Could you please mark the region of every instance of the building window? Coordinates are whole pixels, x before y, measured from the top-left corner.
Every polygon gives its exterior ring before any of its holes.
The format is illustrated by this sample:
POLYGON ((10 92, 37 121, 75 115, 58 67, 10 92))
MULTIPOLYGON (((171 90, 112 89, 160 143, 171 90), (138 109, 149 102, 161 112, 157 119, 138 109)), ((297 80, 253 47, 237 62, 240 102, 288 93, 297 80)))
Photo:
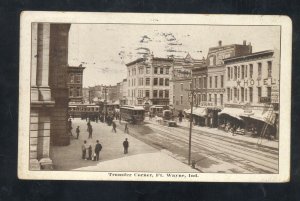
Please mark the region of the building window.
POLYGON ((160 68, 160 74, 163 74, 163 68, 160 68))
POLYGON ((154 74, 157 74, 158 72, 158 67, 155 67, 154 70, 154 74))
POLYGON ((70 78, 68 79, 70 79, 70 83, 74 83, 74 75, 72 74, 70 74, 70 78))
POLYGON ((230 91, 230 99, 232 102, 233 93, 231 88, 230 91))
POLYGON ((163 98, 163 90, 160 90, 159 93, 159 98, 163 98))
POLYGON ((247 92, 247 88, 245 88, 245 101, 247 101, 248 93, 247 92))
POLYGON ((76 75, 75 80, 76 83, 81 83, 81 75, 76 75))
POLYGON ((69 96, 72 97, 73 97, 73 87, 70 87, 69 90, 69 96))
POLYGON ((197 88, 197 80, 198 79, 194 78, 194 88, 197 88))
POLYGON ((232 80, 233 78, 233 67, 231 67, 230 70, 230 76, 232 80))
POLYGON ((252 104, 253 100, 253 88, 251 87, 249 87, 249 100, 252 104))
POLYGON ((167 77, 165 80, 165 86, 169 86, 169 79, 167 77))
POLYGON ((128 96, 130 96, 130 90, 128 90, 128 96))
POLYGON ((203 77, 199 78, 199 88, 203 88, 202 78, 203 77))
POLYGON ((248 65, 245 65, 245 71, 244 75, 245 73, 245 79, 247 77, 248 67, 248 65))
POLYGON ((146 74, 150 74, 150 67, 146 67, 146 74))
POLYGON ((80 91, 80 87, 77 87, 76 90, 76 94, 77 98, 79 96, 81 96, 80 91))
POLYGON ((183 96, 181 94, 180 99, 180 103, 182 106, 183 102, 183 96))
POLYGON ((227 79, 229 82, 230 78, 230 67, 227 67, 227 79))
POLYGON ((230 88, 227 88, 227 100, 229 103, 230 99, 230 88))
POLYGON ((215 76, 215 88, 219 87, 218 86, 218 76, 215 76))
POLYGON ((169 74, 169 68, 166 68, 166 74, 169 74))
POLYGON ((245 75, 245 66, 243 64, 241 67, 241 79, 244 79, 245 75))
POLYGON ((158 96, 157 92, 158 94, 157 90, 153 90, 153 97, 156 98, 157 98, 157 94, 158 96))
POLYGON ((146 86, 150 86, 150 78, 146 78, 146 86))
POLYGON ((130 71, 129 69, 128 74, 130 77, 130 71))
POLYGON ((270 98, 271 98, 271 87, 267 87, 267 97, 270 98))
POLYGON ((128 80, 128 86, 130 86, 130 80, 128 80))
POLYGON ((241 87, 241 101, 244 102, 244 89, 245 88, 241 87))
POLYGON ((204 77, 204 87, 206 90, 207 86, 207 77, 204 77))
POLYGON ((261 79, 262 73, 262 63, 258 63, 258 78, 261 79))
POLYGON ((158 78, 154 78, 153 81, 153 85, 156 86, 158 85, 158 78))
POLYGON ((240 66, 238 66, 238 73, 237 78, 240 78, 240 66))
POLYGON ((165 79, 161 78, 159 80, 159 85, 162 86, 163 86, 164 82, 164 80, 165 79))
POLYGON ((250 69, 249 75, 250 73, 250 78, 253 78, 253 64, 250 64, 249 69, 250 67, 249 71, 250 69))
POLYGON ((145 97, 149 98, 150 96, 150 91, 149 90, 145 90, 145 97))
POLYGON ((214 94, 214 105, 217 106, 217 94, 214 94))
POLYGON ((212 101, 211 96, 211 94, 209 94, 209 101, 211 102, 212 101))
POLYGON ((220 105, 223 106, 223 94, 220 94, 220 105))
POLYGON ((268 61, 268 77, 272 77, 272 61, 268 61))
POLYGON ((237 78, 237 66, 234 66, 234 80, 238 79, 237 78))
POLYGON ((234 88, 234 99, 236 102, 237 98, 237 88, 234 88))
POLYGON ((212 77, 209 77, 209 85, 211 89, 212 87, 212 77))
POLYGON ((237 88, 237 99, 239 102, 239 88, 237 88))
POLYGON ((225 76, 221 75, 221 88, 225 87, 224 86, 224 77, 225 76))
POLYGON ((183 91, 183 83, 181 83, 181 91, 183 91))
POLYGON ((258 103, 260 103, 262 92, 262 88, 261 87, 257 87, 258 93, 258 103))
POLYGON ((169 98, 169 90, 165 90, 165 98, 169 98))

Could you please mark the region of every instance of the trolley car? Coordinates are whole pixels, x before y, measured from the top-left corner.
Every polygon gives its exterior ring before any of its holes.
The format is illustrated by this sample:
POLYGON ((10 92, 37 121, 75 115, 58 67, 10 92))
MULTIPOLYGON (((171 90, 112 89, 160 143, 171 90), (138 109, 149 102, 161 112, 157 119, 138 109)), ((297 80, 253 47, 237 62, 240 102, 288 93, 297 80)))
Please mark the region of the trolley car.
POLYGON ((71 104, 73 105, 69 105, 68 108, 69 115, 74 118, 78 117, 81 118, 93 118, 99 115, 99 107, 98 105, 90 104, 71 104))
POLYGON ((156 116, 161 117, 163 117, 163 112, 164 110, 168 110, 169 108, 168 106, 164 105, 154 105, 149 108, 150 113, 152 116, 152 117, 156 116))
POLYGON ((135 124, 139 124, 143 123, 144 119, 145 109, 143 107, 139 106, 124 106, 120 108, 120 113, 121 119, 129 122, 135 124))

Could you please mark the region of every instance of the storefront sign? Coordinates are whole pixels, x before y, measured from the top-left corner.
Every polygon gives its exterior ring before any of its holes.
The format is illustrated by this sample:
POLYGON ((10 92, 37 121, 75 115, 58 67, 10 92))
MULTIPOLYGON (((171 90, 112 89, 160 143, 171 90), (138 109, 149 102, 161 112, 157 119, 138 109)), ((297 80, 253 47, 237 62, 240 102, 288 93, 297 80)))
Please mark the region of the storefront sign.
POLYGON ((271 101, 269 102, 274 103, 279 103, 279 86, 277 85, 273 85, 271 91, 271 101))
POLYGON ((224 93, 225 91, 225 89, 207 89, 207 92, 216 93, 224 93))
POLYGON ((200 102, 199 106, 202 107, 213 107, 214 106, 213 102, 203 101, 201 102, 200 102))
POLYGON ((270 103, 271 102, 271 98, 269 97, 260 97, 260 103, 270 103))

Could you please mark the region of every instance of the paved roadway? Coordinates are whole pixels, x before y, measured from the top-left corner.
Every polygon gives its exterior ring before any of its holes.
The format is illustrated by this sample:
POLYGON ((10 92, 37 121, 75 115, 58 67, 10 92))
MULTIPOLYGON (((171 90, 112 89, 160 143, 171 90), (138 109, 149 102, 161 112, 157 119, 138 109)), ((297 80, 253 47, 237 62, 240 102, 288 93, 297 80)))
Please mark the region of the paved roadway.
MULTIPOLYGON (((206 172, 238 173, 278 173, 278 149, 270 147, 264 146, 257 147, 255 143, 233 138, 232 137, 216 135, 211 133, 197 130, 193 130, 192 141, 192 160, 196 161, 196 167, 199 171, 206 172)), ((188 141, 189 133, 188 128, 180 127, 169 127, 152 122, 148 122, 142 126, 130 126, 130 134, 139 139, 156 148, 163 149, 171 155, 185 163, 187 163, 188 149, 188 141)))

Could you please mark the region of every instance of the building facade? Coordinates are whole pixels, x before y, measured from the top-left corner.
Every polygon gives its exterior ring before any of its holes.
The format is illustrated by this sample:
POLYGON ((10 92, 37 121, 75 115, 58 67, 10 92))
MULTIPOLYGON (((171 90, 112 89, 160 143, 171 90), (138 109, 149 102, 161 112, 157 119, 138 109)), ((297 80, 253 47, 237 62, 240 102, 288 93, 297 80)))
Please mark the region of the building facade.
POLYGON ((194 101, 197 106, 206 108, 207 115, 205 118, 205 125, 211 127, 218 127, 218 113, 223 109, 224 105, 225 87, 225 83, 224 76, 225 70, 224 59, 226 58, 249 54, 252 52, 252 47, 250 43, 247 45, 245 40, 242 45, 238 44, 222 45, 222 41, 219 41, 218 46, 210 48, 209 49, 206 62, 199 68, 194 69, 192 74, 193 78, 193 88, 196 90, 195 101, 194 101))
POLYGON ((84 102, 83 93, 83 70, 86 68, 81 65, 78 66, 68 66, 68 84, 67 82, 69 93, 69 102, 74 103, 80 103, 84 102))
POLYGON ((172 70, 172 59, 168 58, 159 58, 151 56, 147 58, 140 58, 130 63, 126 64, 127 68, 127 100, 129 105, 170 105, 170 81, 172 70))
POLYGON ((67 133, 68 107, 68 94, 67 79, 68 75, 67 71, 68 45, 68 37, 70 26, 70 24, 32 23, 31 30, 31 52, 31 81, 30 128, 29 139, 30 141, 29 170, 52 169, 53 166, 50 151, 50 146, 55 145, 68 145, 70 142, 70 137, 67 133))
POLYGON ((255 125, 258 129, 258 133, 260 133, 264 123, 270 124, 268 132, 276 138, 278 138, 278 122, 275 121, 278 119, 279 89, 279 73, 280 67, 278 50, 268 50, 241 56, 231 57, 224 60, 226 68, 226 77, 225 75, 226 82, 225 86, 226 90, 225 106, 225 110, 223 113, 233 116, 234 113, 242 118, 246 131, 255 125))

